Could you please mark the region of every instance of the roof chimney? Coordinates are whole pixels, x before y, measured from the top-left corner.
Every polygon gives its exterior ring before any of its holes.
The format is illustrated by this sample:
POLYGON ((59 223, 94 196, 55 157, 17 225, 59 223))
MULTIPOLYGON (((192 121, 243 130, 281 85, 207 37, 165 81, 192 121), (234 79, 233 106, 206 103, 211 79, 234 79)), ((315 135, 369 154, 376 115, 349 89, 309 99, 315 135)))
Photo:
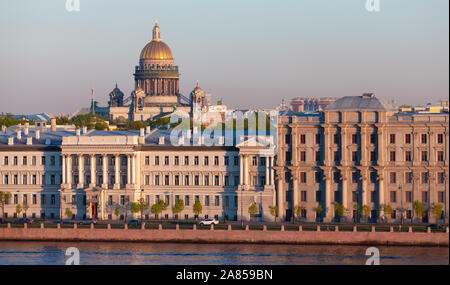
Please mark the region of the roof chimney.
POLYGON ((26 144, 28 145, 32 145, 32 137, 27 137, 26 144))
POLYGON ((80 134, 80 130, 78 127, 76 130, 76 136, 80 136, 81 132, 80 134))
POLYGON ((7 129, 6 126, 6 125, 2 125, 2 130, 5 134, 7 129))
POLYGON ((21 131, 20 129, 17 133, 17 139, 20 140, 21 138, 21 131))
POLYGON ((26 125, 24 131, 24 135, 28 136, 29 134, 29 127, 30 126, 26 125))
POLYGON ((56 131, 56 118, 52 118, 51 121, 51 131, 54 131, 52 132, 56 131))
POLYGON ((40 130, 36 130, 35 133, 36 140, 39 140, 40 138, 40 130))
POLYGON ((140 135, 142 138, 145 134, 145 129, 144 128, 140 128, 140 135))
POLYGON ((8 140, 8 145, 14 145, 14 137, 9 137, 8 140))
POLYGON ((160 136, 158 140, 158 144, 163 145, 164 143, 164 136, 160 136))
POLYGON ((150 126, 146 126, 146 134, 149 134, 151 130, 150 126))
POLYGON ((83 134, 86 134, 87 132, 87 126, 84 126, 83 129, 83 134))

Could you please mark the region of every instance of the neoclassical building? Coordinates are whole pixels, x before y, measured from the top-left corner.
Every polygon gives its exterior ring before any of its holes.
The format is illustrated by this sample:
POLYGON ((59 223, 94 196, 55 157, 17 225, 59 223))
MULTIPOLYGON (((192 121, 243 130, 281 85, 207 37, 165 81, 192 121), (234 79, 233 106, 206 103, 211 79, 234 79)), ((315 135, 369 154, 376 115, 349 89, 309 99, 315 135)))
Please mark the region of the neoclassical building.
POLYGON ((143 198, 151 205, 163 199, 169 207, 158 218, 151 214, 150 210, 145 211, 145 218, 182 219, 193 219, 195 215, 193 209, 194 201, 199 200, 204 208, 199 218, 215 217, 222 220, 249 220, 248 207, 255 202, 259 210, 258 220, 271 220, 270 209, 274 202, 274 149, 248 139, 231 146, 224 146, 220 139, 212 146, 206 146, 200 133, 192 133, 187 137, 180 137, 178 141, 181 145, 177 146, 170 142, 170 131, 143 129, 139 131, 97 131, 56 126, 54 122, 51 126, 19 126, 3 129, 0 135, 0 191, 12 192, 13 199, 6 207, 5 216, 10 217, 17 216, 16 206, 25 202, 30 206, 26 213, 20 212, 19 217, 26 216, 36 218, 66 218, 66 209, 73 213, 73 218, 124 219, 138 217, 130 212, 131 203, 143 198), (175 202, 180 199, 184 200, 185 208, 176 218, 171 209, 175 202), (119 208, 119 216, 115 216, 116 208, 119 208))
POLYGON ((326 107, 323 112, 285 113, 279 117, 277 162, 275 167, 276 177, 277 204, 281 216, 288 221, 293 217, 295 208, 300 207, 300 220, 313 221, 319 218, 331 222, 335 217, 334 206, 338 203, 344 205, 347 220, 359 219, 357 207, 370 206, 372 220, 376 220, 383 216, 392 220, 411 219, 416 220, 413 205, 416 200, 425 205, 428 211, 428 220, 432 221, 431 210, 434 205, 439 204, 443 205, 444 214, 448 216, 449 127, 449 113, 402 112, 385 103, 373 94, 365 94, 361 96, 349 96, 341 98, 326 107), (395 210, 391 217, 386 217, 382 211, 387 204, 395 210))

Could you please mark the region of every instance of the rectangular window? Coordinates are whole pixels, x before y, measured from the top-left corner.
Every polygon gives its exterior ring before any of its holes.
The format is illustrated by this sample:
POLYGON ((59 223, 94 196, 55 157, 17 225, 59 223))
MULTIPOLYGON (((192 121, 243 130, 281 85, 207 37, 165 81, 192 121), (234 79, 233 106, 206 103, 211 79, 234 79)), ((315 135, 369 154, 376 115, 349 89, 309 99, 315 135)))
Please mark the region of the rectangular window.
POLYGON ((307 202, 307 191, 301 191, 301 201, 303 202, 307 202))
POLYGON ((306 135, 305 134, 301 134, 300 137, 300 144, 306 144, 306 135))
POLYGON ((175 185, 178 186, 180 182, 179 179, 179 175, 175 175, 175 185))
POLYGON ((169 156, 165 156, 164 159, 164 163, 165 165, 169 165, 169 156))
POLYGON ((306 172, 300 172, 300 182, 303 183, 307 183, 307 177, 306 172))
POLYGON ((204 185, 209 186, 209 175, 206 175, 204 178, 204 183, 205 181, 204 185))
MULTIPOLYGON (((53 166, 57 163, 56 162, 55 156, 51 156, 50 159, 50 165, 53 166)), ((78 158, 76 158, 76 163, 78 166, 78 158)))
POLYGON ((339 191, 334 191, 334 200, 335 202, 339 202, 339 191))
POLYGON ((286 134, 285 137, 285 144, 290 144, 291 142, 291 138, 290 134, 286 134))
POLYGON ((149 156, 145 156, 145 165, 150 165, 150 157, 149 156))
POLYGON ((108 205, 112 206, 113 204, 113 197, 114 196, 110 195, 108 197, 108 205))
POLYGON ((438 203, 444 203, 444 191, 438 191, 438 203))
POLYGON ((169 185, 169 175, 165 175, 164 185, 169 185))
POLYGON ((377 160, 376 153, 375 151, 371 151, 370 154, 370 160, 371 162, 375 162, 377 160))
POLYGON ((207 196, 205 196, 205 206, 210 206, 210 198, 207 194, 207 196))
POLYGON ((199 177, 200 176, 196 175, 194 177, 194 183, 197 187, 199 184, 199 177))
POLYGON ((235 186, 239 185, 240 181, 239 180, 239 176, 235 175, 237 176, 234 176, 234 185, 237 185, 235 186))
POLYGON ((155 156, 155 165, 159 165, 159 156, 155 156))
POLYGON ((439 162, 443 162, 444 160, 444 152, 442 151, 438 151, 437 154, 437 159, 439 162))
POLYGON ((174 165, 179 165, 179 156, 175 156, 174 159, 174 165))
POLYGON ((428 180, 429 176, 428 172, 422 172, 421 175, 421 183, 424 184, 428 183, 428 180))
POLYGON ((395 203, 397 202, 396 195, 396 191, 390 191, 390 201, 391 203, 395 203))
POLYGON ((352 134, 352 144, 357 144, 357 134, 352 134))
POLYGON ((445 179, 445 173, 443 172, 439 172, 437 175, 437 181, 439 184, 443 184, 445 179))
POLYGON ((321 183, 322 179, 322 173, 320 171, 316 171, 315 174, 315 182, 317 183, 321 183))
POLYGON ((358 152, 357 151, 353 151, 352 154, 352 161, 354 162, 358 161, 358 152))
POLYGON ((25 155, 23 158, 23 165, 27 165, 27 158, 25 155))
POLYGON ((194 165, 199 165, 199 158, 200 157, 196 156, 194 158, 194 165))
POLYGON ((256 156, 252 156, 252 165, 255 166, 257 165, 257 157, 256 156))
POLYGON ((427 157, 427 151, 422 151, 421 156, 421 161, 427 161, 428 160, 427 157))
POLYGON ((373 172, 370 172, 370 182, 372 183, 376 183, 377 181, 377 173, 375 171, 371 171, 373 172))
POLYGON ((165 199, 166 205, 170 205, 170 196, 169 195, 165 195, 165 199))
POLYGON ((422 134, 421 136, 421 140, 422 144, 427 144, 427 134, 422 134))
POLYGON ((215 196, 215 206, 220 206, 220 196, 215 196))
POLYGON ((396 182, 396 172, 390 172, 390 184, 395 184, 396 182))
POLYGON ((405 161, 410 162, 412 159, 411 155, 411 151, 406 151, 405 154, 405 161))
POLYGON ((339 172, 335 171, 334 173, 333 171, 333 179, 334 183, 339 183, 340 181, 340 176, 339 172))
POLYGON ((438 134, 437 137, 437 143, 439 144, 443 144, 443 134, 438 134))
POLYGON ((260 162, 259 162, 261 166, 265 166, 266 164, 266 157, 260 157, 260 161, 259 159, 260 162))
POLYGON ((320 134, 316 134, 315 136, 315 140, 316 144, 320 144, 321 140, 321 135, 320 134))
POLYGON ((229 158, 230 157, 226 156, 224 158, 224 165, 228 166, 229 164, 229 158))
POLYGON ((321 200, 321 191, 316 191, 316 196, 315 194, 316 198, 315 196, 316 199, 316 202, 320 202, 321 200))
POLYGON ((357 203, 358 201, 358 192, 356 191, 352 191, 352 202, 353 202, 357 203))
POLYGON ((320 151, 316 151, 315 154, 315 161, 317 162, 321 161, 321 158, 320 151))
POLYGON ((189 156, 185 156, 184 159, 184 163, 185 165, 189 165, 189 156))
POLYGON ((45 167, 46 163, 46 157, 44 156, 42 156, 41 161, 41 165, 44 165, 45 167))
POLYGON ((427 203, 428 201, 428 192, 424 191, 422 191, 422 202, 427 203))
POLYGON ((334 144, 339 144, 339 134, 334 134, 334 144))
POLYGON ((224 184, 225 186, 229 186, 229 176, 226 175, 224 178, 224 184))
POLYGON ((9 162, 8 157, 9 156, 5 156, 4 159, 4 165, 8 165, 9 162))
POLYGON ((214 184, 215 186, 219 186, 219 176, 217 175, 215 175, 214 180, 214 184))
POLYGON ((300 160, 304 162, 305 160, 306 162, 306 152, 305 151, 301 151, 300 154, 300 160))
POLYGON ((290 151, 286 151, 285 153, 285 157, 287 157, 284 159, 288 162, 292 161, 291 160, 291 152, 290 151))
POLYGON ((204 158, 204 164, 205 166, 209 165, 209 158, 210 157, 206 156, 204 158))
POLYGON ((34 205, 37 204, 37 195, 35 194, 33 194, 32 198, 32 202, 34 205))
POLYGON ((185 196, 185 201, 184 201, 186 206, 189 206, 190 202, 190 196, 188 195, 185 196))
POLYGON ((189 185, 189 175, 185 175, 185 179, 184 183, 185 185, 189 185))
POLYGON ((44 205, 46 204, 46 195, 45 194, 41 194, 41 204, 44 205))
POLYGON ((160 185, 159 179, 159 175, 155 175, 155 185, 160 185))
POLYGON ((334 161, 336 162, 340 161, 339 151, 334 151, 334 161))
POLYGON ((411 134, 405 134, 405 144, 411 144, 411 134))
POLYGON ((358 183, 359 179, 359 172, 352 172, 352 183, 358 183))
POLYGON ((14 194, 14 204, 18 204, 18 194, 14 194))
POLYGON ((411 172, 406 172, 405 175, 405 183, 408 184, 412 183, 413 175, 413 173, 411 172))
POLYGON ((396 161, 396 157, 394 156, 396 156, 396 152, 394 151, 390 151, 390 160, 391 162, 395 162, 396 161))
POLYGON ((14 165, 18 165, 18 157, 16 156, 14 156, 14 160, 13 163, 14 165))
POLYGON ((376 134, 370 134, 370 144, 376 144, 376 134))
POLYGON ((150 184, 150 175, 145 175, 145 184, 148 185, 150 184))
POLYGON ((56 203, 56 197, 53 193, 51 196, 51 205, 55 205, 56 203))
POLYGON ((238 156, 234 156, 234 165, 237 166, 239 165, 239 157, 238 156))
POLYGON ((405 194, 406 198, 405 196, 405 199, 407 203, 411 203, 412 201, 412 191, 406 191, 405 194))
POLYGON ((395 144, 395 134, 390 134, 390 144, 395 144))
POLYGON ((28 185, 28 181, 27 177, 28 179, 27 175, 23 175, 22 178, 23 182, 22 180, 22 184, 26 185, 27 183, 28 185))
POLYGON ((376 192, 374 191, 370 191, 370 201, 373 203, 377 202, 376 201, 376 192))
POLYGON ((214 165, 218 166, 219 164, 219 157, 218 156, 214 156, 214 165))

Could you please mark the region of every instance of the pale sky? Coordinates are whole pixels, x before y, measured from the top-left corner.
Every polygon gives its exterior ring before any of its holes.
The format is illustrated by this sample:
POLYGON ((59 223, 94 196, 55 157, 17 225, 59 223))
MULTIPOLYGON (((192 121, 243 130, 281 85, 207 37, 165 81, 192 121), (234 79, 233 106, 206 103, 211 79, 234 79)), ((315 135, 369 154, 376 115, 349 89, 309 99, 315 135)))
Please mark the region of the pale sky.
POLYGON ((185 0, 152 1, 148 0, 80 0, 80 12, 67 12, 64 0, 1 0, 0 5, 0 112, 25 113, 68 113, 89 105, 91 86, 95 89, 96 99, 104 106, 116 81, 127 98, 134 87, 133 73, 141 50, 151 39, 153 25, 156 19, 161 29, 161 37, 171 48, 180 71, 180 91, 187 96, 194 87, 197 79, 205 91, 212 93, 214 102, 221 98, 230 107, 251 108, 275 108, 283 98, 288 102, 292 97, 342 97, 371 92, 386 100, 394 100, 399 104, 424 104, 447 98, 449 93, 449 0, 380 0, 380 12, 370 12, 365 9, 365 0, 294 0, 272 1, 250 0, 243 1, 185 0))

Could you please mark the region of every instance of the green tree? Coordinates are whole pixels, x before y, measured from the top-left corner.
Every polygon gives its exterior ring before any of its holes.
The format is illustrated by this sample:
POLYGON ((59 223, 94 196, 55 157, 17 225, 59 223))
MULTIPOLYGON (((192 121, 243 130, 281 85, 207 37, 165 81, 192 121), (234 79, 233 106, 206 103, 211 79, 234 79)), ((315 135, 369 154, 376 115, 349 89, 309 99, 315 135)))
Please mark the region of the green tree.
POLYGON ((340 217, 344 216, 346 209, 344 205, 339 203, 335 203, 335 208, 334 206, 336 216, 339 217, 340 217))
POLYGON ((72 123, 68 117, 60 117, 56 118, 56 124, 59 125, 68 125, 72 124, 72 123))
POLYGON ((249 207, 248 210, 248 214, 249 212, 250 218, 251 218, 257 215, 259 211, 257 206, 256 203, 252 203, 249 207))
POLYGON ((65 214, 68 219, 72 218, 73 214, 71 210, 68 208, 65 209, 65 214))
POLYGON ((179 199, 175 204, 172 209, 173 214, 176 215, 180 214, 184 209, 185 205, 184 207, 184 201, 181 199, 179 199))
POLYGON ((120 213, 120 208, 118 207, 116 207, 114 211, 115 216, 118 217, 119 217, 120 213))
POLYGON ((6 216, 5 215, 5 211, 4 209, 6 204, 8 204, 12 196, 13 195, 9 192, 6 192, 0 191, 0 205, 2 209, 2 217, 6 216))
POLYGON ((196 200, 193 206, 193 210, 195 215, 197 216, 201 214, 202 212, 202 205, 200 201, 201 200, 196 200))
POLYGON ((273 206, 271 207, 270 208, 270 212, 273 217, 274 215, 274 219, 276 223, 276 219, 278 215, 278 212, 279 210, 277 206, 273 206))
MULTIPOLYGON (((296 215, 296 217, 300 217, 301 215, 301 213, 302 207, 301 207, 297 205, 295 206, 294 207, 294 212, 293 210, 294 214, 294 218, 296 215)), ((295 219, 294 220, 295 222, 295 219)))
POLYGON ((432 207, 431 211, 433 215, 434 218, 437 219, 441 219, 442 217, 443 207, 444 206, 440 204, 436 204, 432 207))
POLYGON ((130 209, 132 213, 140 213, 141 220, 143 220, 144 212, 144 211, 148 210, 149 206, 149 204, 142 198, 140 198, 136 203, 132 203, 131 208, 132 209, 130 209))
POLYGON ((323 210, 322 206, 319 204, 316 208, 315 210, 318 217, 320 217, 323 210))
POLYGON ((151 210, 152 214, 158 215, 162 213, 162 211, 166 210, 167 206, 166 204, 163 200, 159 200, 158 202, 153 205, 152 204, 151 210))
POLYGON ((389 204, 385 206, 384 209, 384 213, 388 216, 390 217, 394 212, 394 209, 389 204))
POLYGON ((16 213, 18 217, 19 215, 22 211, 22 206, 19 204, 17 204, 16 207, 16 213))
POLYGON ((108 129, 108 125, 106 123, 102 122, 99 122, 95 123, 95 130, 103 130, 108 129))
POLYGON ((360 213, 361 217, 365 219, 369 217, 370 215, 371 210, 369 206, 365 205, 364 204, 362 208, 360 208, 360 213))
POLYGON ((427 215, 427 211, 425 206, 423 204, 416 200, 414 203, 413 207, 416 215, 419 218, 423 218, 427 215))
POLYGON ((29 208, 29 206, 27 202, 25 201, 24 201, 22 206, 23 210, 23 211, 25 214, 26 217, 27 211, 29 208))

